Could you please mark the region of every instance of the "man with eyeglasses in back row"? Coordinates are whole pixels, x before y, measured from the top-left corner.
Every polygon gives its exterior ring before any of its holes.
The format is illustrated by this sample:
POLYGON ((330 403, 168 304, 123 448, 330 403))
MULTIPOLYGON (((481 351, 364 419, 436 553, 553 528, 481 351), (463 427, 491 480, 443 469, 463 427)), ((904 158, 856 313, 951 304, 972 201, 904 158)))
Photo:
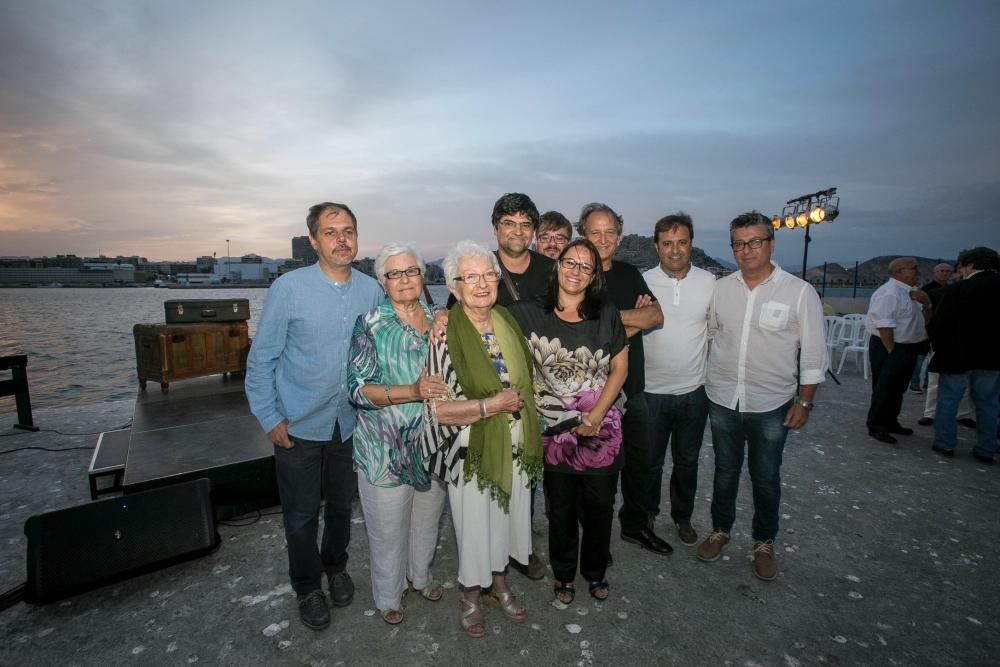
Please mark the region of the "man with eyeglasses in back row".
POLYGON ((781 269, 771 258, 774 248, 774 230, 768 218, 756 212, 741 214, 730 223, 731 246, 738 271, 718 281, 709 311, 709 335, 712 341, 707 363, 706 388, 715 458, 715 467, 711 515, 714 531, 698 546, 697 557, 706 562, 718 560, 730 539, 746 445, 749 472, 753 488, 752 571, 760 580, 771 581, 778 575, 773 543, 778 531, 781 491, 780 470, 785 442, 789 429, 800 429, 807 424, 818 384, 824 381, 829 362, 826 348, 822 304, 813 286, 781 269))
POLYGON ((561 213, 555 210, 541 214, 536 239, 536 251, 554 260, 558 260, 560 254, 572 238, 572 223, 561 213))

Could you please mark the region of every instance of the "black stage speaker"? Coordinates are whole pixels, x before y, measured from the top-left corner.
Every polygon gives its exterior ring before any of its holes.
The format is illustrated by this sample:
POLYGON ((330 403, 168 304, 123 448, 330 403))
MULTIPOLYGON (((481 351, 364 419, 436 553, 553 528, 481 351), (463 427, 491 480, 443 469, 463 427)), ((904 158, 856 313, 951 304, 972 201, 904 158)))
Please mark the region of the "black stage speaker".
POLYGON ((211 481, 204 478, 33 516, 26 521, 24 530, 28 539, 25 599, 29 602, 50 602, 176 563, 213 552, 220 544, 211 497, 211 481))

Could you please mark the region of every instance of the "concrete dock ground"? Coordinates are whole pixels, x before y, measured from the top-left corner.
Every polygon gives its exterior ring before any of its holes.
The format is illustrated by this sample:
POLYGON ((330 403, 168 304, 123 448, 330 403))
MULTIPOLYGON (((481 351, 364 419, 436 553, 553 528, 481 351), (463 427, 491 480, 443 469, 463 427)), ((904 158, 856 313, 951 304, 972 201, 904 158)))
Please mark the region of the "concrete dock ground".
MULTIPOLYGON (((432 603, 409 595, 402 625, 386 626, 372 604, 365 525, 356 503, 349 567, 358 591, 350 607, 334 609, 331 628, 315 633, 299 624, 295 597, 288 584, 279 507, 219 527, 223 546, 211 555, 46 606, 20 603, 0 613, 0 665, 121 665, 130 664, 321 665, 524 664, 547 665, 792 665, 819 664, 922 665, 986 665, 1000 662, 998 552, 1000 466, 986 467, 971 458, 973 431, 961 428, 956 458, 944 459, 930 451, 932 429, 916 426, 924 397, 908 393, 900 421, 918 431, 891 447, 868 438, 864 423, 869 391, 859 372, 846 368, 839 387, 830 380, 820 388, 815 412, 805 430, 790 435, 784 455, 781 529, 776 549, 781 573, 771 584, 753 578, 748 558, 752 507, 747 476, 743 478, 733 541, 719 562, 703 564, 675 538, 666 500, 656 529, 676 547, 672 556, 657 556, 619 539, 617 520, 612 539, 611 597, 603 603, 592 599, 581 580, 575 602, 563 611, 551 606, 551 575, 536 583, 512 571, 509 582, 530 610, 522 625, 509 624, 495 609, 486 609, 487 637, 467 639, 460 629, 455 550, 449 515, 445 512, 434 573, 447 589, 443 601, 432 603)), ((0 589, 8 590, 26 579, 24 523, 30 515, 90 501, 86 470, 92 452, 24 450, 0 456, 0 589)), ((115 429, 130 421, 131 400, 71 408, 35 410, 40 433, 0 437, 0 452, 23 447, 92 447, 97 435, 61 435, 115 429)), ((708 532, 713 458, 710 434, 706 429, 694 525, 702 536, 708 532)), ((539 511, 534 526, 538 548, 546 552, 546 520, 539 511)), ((5 429, 15 421, 12 408, 0 416, 5 429)))

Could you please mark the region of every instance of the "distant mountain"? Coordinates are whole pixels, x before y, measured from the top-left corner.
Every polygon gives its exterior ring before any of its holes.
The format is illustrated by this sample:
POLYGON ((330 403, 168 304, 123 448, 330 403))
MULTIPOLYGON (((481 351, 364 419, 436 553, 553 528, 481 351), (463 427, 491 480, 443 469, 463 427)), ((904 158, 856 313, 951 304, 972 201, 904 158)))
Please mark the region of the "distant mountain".
MULTIPOLYGON (((888 266, 891 261, 904 255, 892 255, 875 257, 859 263, 857 269, 857 279, 858 285, 867 286, 876 286, 885 282, 888 278, 888 266)), ((834 286, 839 284, 848 285, 854 285, 855 271, 855 266, 842 267, 839 263, 826 263, 826 284, 834 286)), ((920 269, 920 285, 930 281, 932 277, 933 267, 942 262, 955 263, 953 259, 919 257, 915 257, 920 269)), ((808 269, 806 273, 806 279, 813 284, 823 284, 823 264, 808 269)))
MULTIPOLYGON (((615 259, 631 263, 643 271, 658 265, 659 260, 651 237, 634 234, 630 234, 623 237, 619 246, 614 255, 615 259)), ((693 247, 690 260, 693 265, 719 275, 731 272, 734 266, 726 266, 719 261, 707 255, 701 248, 693 247)))

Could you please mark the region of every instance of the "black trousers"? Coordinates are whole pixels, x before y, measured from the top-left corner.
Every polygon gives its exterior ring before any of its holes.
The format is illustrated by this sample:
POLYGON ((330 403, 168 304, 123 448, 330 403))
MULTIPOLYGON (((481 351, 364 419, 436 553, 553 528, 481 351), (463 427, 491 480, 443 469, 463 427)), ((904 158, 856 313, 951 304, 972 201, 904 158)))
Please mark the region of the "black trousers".
POLYGON ((640 392, 627 399, 622 422, 623 447, 625 460, 621 476, 623 502, 618 514, 622 531, 634 533, 648 526, 659 510, 659 486, 662 480, 663 453, 658 453, 649 432, 650 415, 645 393, 640 392), (655 486, 657 490, 655 500, 651 491, 655 486))
POLYGON ((285 528, 291 585, 297 594, 302 595, 321 589, 323 573, 334 574, 345 570, 348 558, 347 550, 350 539, 352 500, 356 491, 357 479, 353 469, 353 447, 351 438, 341 442, 338 426, 331 440, 323 442, 291 438, 295 446, 289 449, 274 447, 277 480, 285 528), (325 498, 324 525, 321 547, 317 545, 319 514, 323 498, 325 498))
POLYGON ((574 582, 578 562, 581 575, 589 582, 599 582, 604 580, 609 550, 618 473, 596 474, 580 474, 544 471, 544 487, 549 524, 549 556, 554 578, 563 583, 574 582), (582 541, 577 527, 582 526, 582 541))
POLYGON ((901 409, 903 397, 908 387, 919 353, 927 346, 923 343, 896 343, 890 354, 878 336, 871 336, 869 344, 869 353, 872 376, 872 397, 867 419, 867 426, 870 431, 886 431, 898 425, 898 417, 901 409))

